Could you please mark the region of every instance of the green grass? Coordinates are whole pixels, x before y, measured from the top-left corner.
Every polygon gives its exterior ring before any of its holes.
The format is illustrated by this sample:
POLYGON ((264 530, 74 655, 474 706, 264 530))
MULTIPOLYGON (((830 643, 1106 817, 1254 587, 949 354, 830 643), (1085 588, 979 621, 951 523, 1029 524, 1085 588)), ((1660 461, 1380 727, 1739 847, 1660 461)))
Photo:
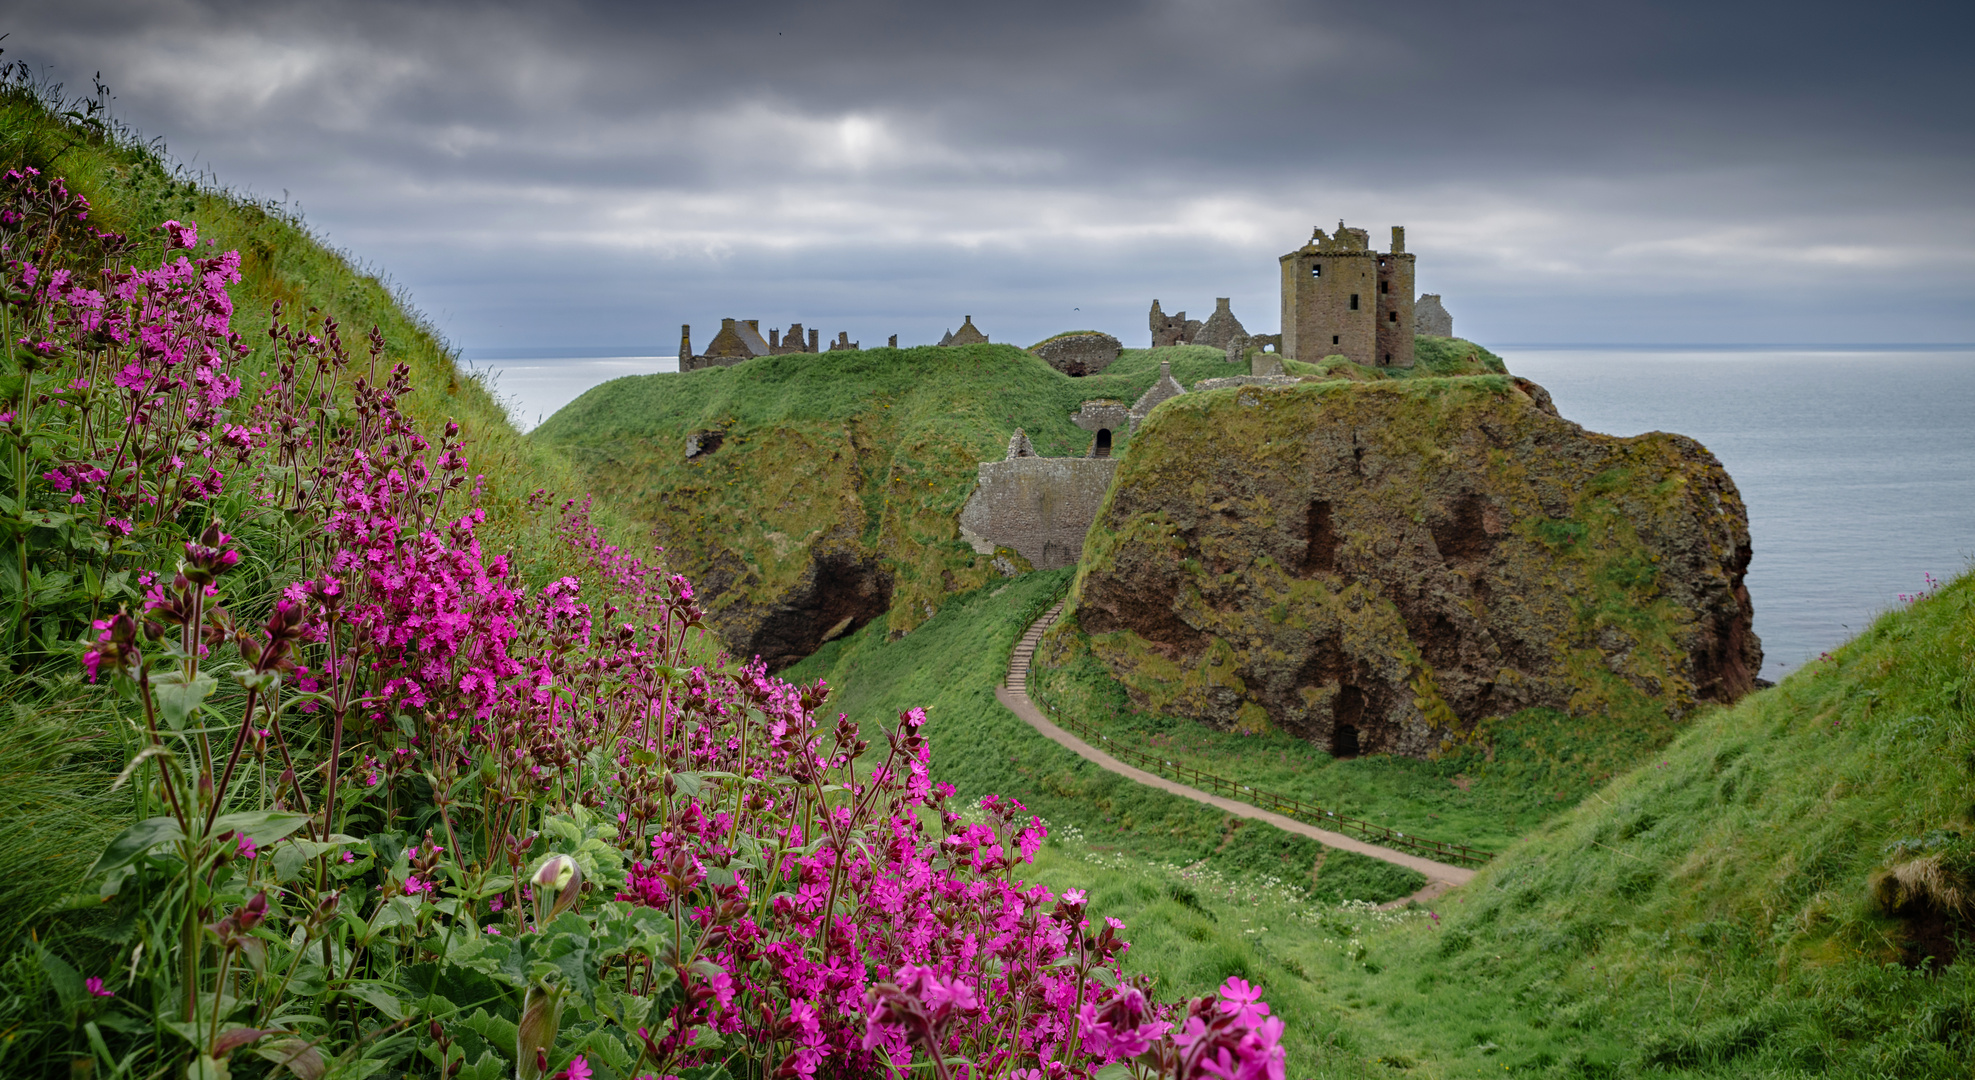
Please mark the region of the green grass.
MULTIPOLYGON (((1880 618, 1868 632, 1774 688, 1703 716, 1647 764, 1612 782, 1500 858, 1466 888, 1444 900, 1440 927, 1415 923, 1365 938, 1381 973, 1336 970, 1335 991, 1382 1003, 1350 1027, 1360 1045, 1432 1065, 1424 1075, 1479 1076, 1511 1071, 1553 1075, 1634 1075, 1649 1068, 1714 1076, 1964 1076, 1975 1055, 1975 979, 1968 957, 1944 968, 1913 968, 1914 923, 1889 916, 1871 897, 1873 875, 1958 832, 1964 841, 1975 824, 1975 576, 1964 575, 1935 596, 1880 618), (1501 1049, 1480 1056, 1472 1044, 1484 1036, 1501 1049)), ((1950 871, 1970 886, 1967 861, 1950 871)), ((1953 923, 1965 937, 1971 928, 1965 913, 1953 923)))
POLYGON ((1033 699, 1093 724, 1116 741, 1157 751, 1168 758, 1260 789, 1309 801, 1330 810, 1433 839, 1499 851, 1551 817, 1570 808, 1611 775, 1601 764, 1615 754, 1614 740, 1626 741, 1631 761, 1651 751, 1651 741, 1636 731, 1595 728, 1551 710, 1535 709, 1486 721, 1478 744, 1494 748, 1488 753, 1463 745, 1431 762, 1385 754, 1338 760, 1316 745, 1274 728, 1253 734, 1218 730, 1185 717, 1142 713, 1132 708, 1124 689, 1090 650, 1072 615, 1038 654, 1030 679, 1033 699))
POLYGON ((1033 573, 951 599, 936 617, 902 639, 891 641, 876 624, 824 648, 784 674, 793 681, 825 677, 834 689, 830 706, 859 720, 876 746, 901 710, 926 707, 935 778, 951 783, 969 800, 992 793, 1014 796, 1049 821, 1077 825, 1092 846, 1102 851, 1184 865, 1201 864, 1231 875, 1274 874, 1310 898, 1385 900, 1407 895, 1425 883, 1417 873, 1350 853, 1328 852, 1316 843, 1261 823, 1249 822, 1107 773, 1047 739, 1000 705, 993 695, 1016 639, 1066 589, 1071 570, 1033 573))

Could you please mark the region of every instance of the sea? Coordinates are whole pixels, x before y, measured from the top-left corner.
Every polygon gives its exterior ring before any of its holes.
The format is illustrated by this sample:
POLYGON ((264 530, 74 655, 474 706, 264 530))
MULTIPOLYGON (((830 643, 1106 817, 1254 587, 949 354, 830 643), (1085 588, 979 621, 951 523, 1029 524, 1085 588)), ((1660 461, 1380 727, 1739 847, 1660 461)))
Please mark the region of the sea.
MULTIPOLYGON (((1683 433, 1705 444, 1729 470, 1748 508, 1754 553, 1747 580, 1765 653, 1763 677, 1776 680, 1867 627, 1876 616, 1970 568, 1975 556, 1975 346, 1910 347, 1513 345, 1494 348, 1514 372, 1547 387, 1562 415, 1594 431, 1625 436, 1656 430, 1683 433)), ((473 367, 486 370, 519 426, 530 429, 591 387, 619 376, 677 370, 677 358, 646 349, 490 349, 468 354, 473 367)))

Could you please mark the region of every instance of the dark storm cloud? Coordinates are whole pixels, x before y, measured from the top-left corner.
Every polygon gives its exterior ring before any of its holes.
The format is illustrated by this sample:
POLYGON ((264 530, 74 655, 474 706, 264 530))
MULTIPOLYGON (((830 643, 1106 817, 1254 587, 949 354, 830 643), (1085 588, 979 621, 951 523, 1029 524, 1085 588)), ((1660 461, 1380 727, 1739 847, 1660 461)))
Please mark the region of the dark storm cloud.
POLYGON ((1228 294, 1252 329, 1275 329, 1275 256, 1341 216, 1373 229, 1407 223, 1424 290, 1445 293, 1464 334, 1490 340, 1967 340, 1975 337, 1970 101, 1962 8, 1779 5, 1166 3, 1137 5, 188 3, 47 4, 6 17, 9 50, 75 82, 100 69, 124 116, 229 182, 266 194, 289 190, 328 237, 390 271, 466 345, 669 343, 680 321, 708 327, 723 313, 926 341, 969 313, 999 339, 1023 341, 1090 323, 1136 341, 1151 296, 1197 311, 1228 294))

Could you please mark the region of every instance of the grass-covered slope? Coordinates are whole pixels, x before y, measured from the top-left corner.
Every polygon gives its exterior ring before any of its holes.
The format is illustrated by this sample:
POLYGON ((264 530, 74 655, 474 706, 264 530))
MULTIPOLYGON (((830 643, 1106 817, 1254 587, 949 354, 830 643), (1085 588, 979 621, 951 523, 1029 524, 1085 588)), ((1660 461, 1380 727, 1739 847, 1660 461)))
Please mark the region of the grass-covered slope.
POLYGON ((1717 1076, 1965 1077, 1975 1056, 1975 956, 1966 953, 1975 887, 1975 575, 1965 575, 1938 593, 1881 618, 1869 631, 1778 686, 1704 715, 1648 763, 1608 785, 1492 864, 1472 884, 1443 900, 1442 918, 1366 937, 1364 962, 1334 956, 1315 969, 1347 1013, 1350 1037, 1368 1056, 1401 1055, 1422 1065, 1421 1075, 1637 1075, 1655 1070, 1717 1076))
POLYGON ((1247 822, 1107 773, 1048 740, 999 704, 992 692, 1005 673, 1010 651, 1026 626, 1061 595, 1070 571, 1036 572, 950 599, 936 617, 902 639, 891 641, 877 624, 827 646, 785 673, 789 679, 826 678, 834 690, 829 706, 857 718, 874 742, 901 711, 915 706, 927 709, 934 773, 970 800, 991 793, 1013 796, 1052 822, 1073 826, 1102 850, 1184 865, 1204 863, 1228 874, 1267 874, 1279 877, 1302 896, 1381 901, 1407 895, 1425 883, 1419 874, 1355 855, 1325 851, 1315 843, 1260 823, 1247 822))
MULTIPOLYGON (((527 500, 535 489, 580 492, 554 452, 521 438, 483 383, 463 373, 437 331, 378 278, 312 235, 298 217, 273 204, 190 181, 155 144, 108 125, 86 121, 88 102, 72 102, 10 67, 0 79, 0 170, 33 168, 65 179, 69 188, 89 199, 91 225, 130 236, 140 244, 130 263, 155 267, 165 254, 155 227, 169 218, 198 223, 201 238, 242 253, 242 281, 231 289, 234 329, 265 358, 273 303, 285 305, 284 321, 320 330, 333 317, 352 353, 362 358, 370 328, 381 331, 386 362, 409 365, 414 391, 404 406, 430 435, 451 418, 461 425, 468 457, 485 479, 479 502, 491 515, 483 535, 494 548, 515 547, 521 572, 542 581, 556 571, 532 557, 540 525, 527 500)), ((113 794, 108 789, 135 748, 130 721, 114 712, 103 697, 79 689, 80 669, 74 658, 0 654, 0 687, 9 701, 0 716, 0 834, 8 838, 12 868, 0 878, 0 949, 13 949, 16 930, 66 894, 108 840, 127 824, 135 803, 130 785, 113 794)), ((176 551, 157 552, 151 565, 169 567, 176 551)))
POLYGON ((980 556, 958 537, 957 517, 973 488, 979 462, 1003 458, 1011 432, 1022 427, 1040 455, 1083 455, 1092 436, 1068 421, 1085 399, 1133 400, 1157 379, 1160 360, 1171 360, 1175 377, 1186 383, 1230 372, 1220 352, 1200 347, 1129 351, 1100 375, 1071 379, 1022 349, 1001 345, 846 351, 761 357, 730 367, 617 379, 589 391, 537 428, 533 440, 568 452, 584 472, 585 482, 650 525, 677 565, 708 583, 720 628, 737 650, 803 656, 845 615, 857 626, 888 606, 870 599, 889 589, 887 630, 901 633, 929 619, 950 594, 978 587, 994 575, 991 556, 980 556), (718 449, 687 461, 685 438, 699 431, 721 432, 718 449), (863 606, 840 604, 830 591, 849 589, 853 578, 863 606))
POLYGON ((1555 710, 1533 709, 1489 721, 1486 748, 1464 744, 1429 761, 1385 754, 1340 759, 1304 738, 1276 729, 1248 732, 1217 729, 1186 717, 1138 710, 1104 664, 1092 653, 1088 636, 1071 628, 1057 634, 1031 671, 1030 696, 1062 713, 1078 716, 1122 743, 1152 749, 1174 762, 1426 838, 1498 852, 1554 815, 1563 813, 1612 776, 1615 766, 1635 761, 1652 747, 1653 736, 1634 729, 1587 725, 1555 710))

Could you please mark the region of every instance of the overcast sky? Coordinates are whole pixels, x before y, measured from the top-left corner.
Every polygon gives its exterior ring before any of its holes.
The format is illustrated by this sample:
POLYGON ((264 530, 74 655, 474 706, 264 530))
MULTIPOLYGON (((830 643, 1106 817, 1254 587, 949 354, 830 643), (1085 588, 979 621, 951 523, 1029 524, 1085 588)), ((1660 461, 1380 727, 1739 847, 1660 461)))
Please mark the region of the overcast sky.
POLYGON ((1278 330, 1277 257, 1342 218, 1381 239, 1404 223, 1422 291, 1442 293, 1461 334, 1485 343, 1975 342, 1975 98, 1969 5, 1528 3, 1069 3, 512 4, 9 0, 0 4, 5 51, 82 90, 100 70, 121 117, 231 187, 297 201, 318 233, 399 282, 455 342, 470 350, 631 346, 670 352, 685 321, 702 345, 724 315, 923 344, 969 315, 996 340, 1026 344, 1057 331, 1094 326, 1143 346, 1150 299, 1203 318, 1223 295, 1253 333, 1278 330))

